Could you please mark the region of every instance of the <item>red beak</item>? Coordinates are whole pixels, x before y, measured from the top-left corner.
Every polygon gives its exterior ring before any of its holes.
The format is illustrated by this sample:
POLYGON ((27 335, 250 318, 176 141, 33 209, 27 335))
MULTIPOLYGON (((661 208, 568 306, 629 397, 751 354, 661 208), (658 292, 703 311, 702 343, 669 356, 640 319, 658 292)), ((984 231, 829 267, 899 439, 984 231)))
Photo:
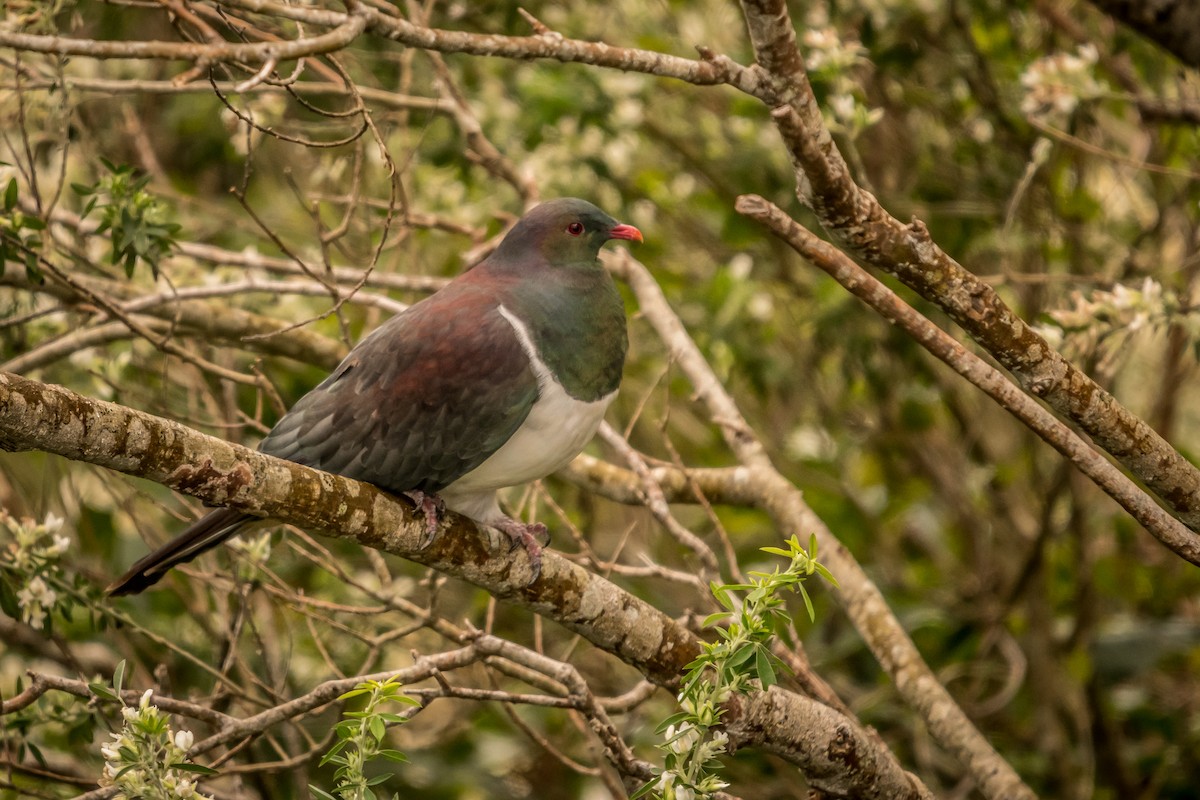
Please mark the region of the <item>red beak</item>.
POLYGON ((618 224, 610 230, 610 238, 636 241, 640 243, 643 242, 643 236, 639 229, 631 225, 625 224, 618 224))

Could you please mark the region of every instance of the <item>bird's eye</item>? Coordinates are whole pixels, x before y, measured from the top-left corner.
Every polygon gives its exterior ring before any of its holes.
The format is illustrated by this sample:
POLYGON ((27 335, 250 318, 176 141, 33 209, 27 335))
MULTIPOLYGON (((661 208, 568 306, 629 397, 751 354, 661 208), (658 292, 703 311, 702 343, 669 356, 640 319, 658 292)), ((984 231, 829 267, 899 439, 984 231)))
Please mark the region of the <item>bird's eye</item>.
POLYGON ((569 224, 565 230, 572 236, 580 236, 584 231, 584 227, 583 223, 577 221, 569 224))

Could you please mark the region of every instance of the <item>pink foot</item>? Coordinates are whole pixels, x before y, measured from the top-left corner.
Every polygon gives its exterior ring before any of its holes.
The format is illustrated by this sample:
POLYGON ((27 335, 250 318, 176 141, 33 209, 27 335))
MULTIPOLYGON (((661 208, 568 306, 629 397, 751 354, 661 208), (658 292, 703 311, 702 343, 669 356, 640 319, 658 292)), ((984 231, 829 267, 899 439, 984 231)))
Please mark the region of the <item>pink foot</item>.
POLYGON ((427 494, 419 489, 402 493, 411 500, 417 509, 423 512, 425 519, 425 530, 418 544, 418 549, 423 550, 431 544, 436 536, 445 511, 445 503, 438 494, 427 494))
POLYGON ((529 582, 531 584, 537 581, 540 576, 542 561, 540 539, 549 540, 548 530, 543 523, 523 523, 508 517, 492 523, 493 527, 507 535, 512 540, 512 548, 521 545, 526 551, 529 557, 532 576, 529 582))

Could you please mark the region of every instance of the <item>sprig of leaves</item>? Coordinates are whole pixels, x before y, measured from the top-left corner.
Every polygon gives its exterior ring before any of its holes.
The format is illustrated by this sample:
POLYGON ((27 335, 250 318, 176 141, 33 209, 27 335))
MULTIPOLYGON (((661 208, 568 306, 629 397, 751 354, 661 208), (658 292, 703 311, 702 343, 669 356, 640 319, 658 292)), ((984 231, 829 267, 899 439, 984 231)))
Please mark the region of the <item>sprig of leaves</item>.
MULTIPOLYGON (((45 228, 45 222, 37 217, 26 214, 19 208, 20 187, 15 176, 8 181, 3 194, 0 216, 0 265, 8 261, 12 261, 24 264, 27 278, 31 281, 39 283, 43 280, 41 270, 38 263, 38 255, 43 245, 41 233, 45 228)), ((0 166, 5 166, 7 162, 0 162, 0 166)))
POLYGON ((16 519, 0 508, 0 611, 37 629, 51 632, 55 613, 69 618, 73 606, 72 599, 63 591, 65 578, 61 560, 70 547, 71 539, 60 533, 64 524, 63 518, 51 513, 41 523, 29 518, 16 519))
POLYGON ((126 675, 126 661, 121 661, 115 669, 111 687, 98 682, 89 685, 90 691, 99 698, 122 703, 123 723, 120 730, 109 735, 115 740, 101 745, 101 752, 106 762, 99 782, 101 786, 112 786, 119 790, 117 800, 211 800, 197 790, 196 778, 218 775, 217 770, 191 762, 186 754, 194 742, 193 734, 185 729, 172 731, 168 716, 151 703, 152 689, 144 692, 137 707, 124 706, 121 694, 126 675))
POLYGON ((817 542, 814 535, 806 552, 794 535, 783 547, 762 547, 765 552, 789 558, 788 567, 770 572, 751 572, 752 581, 742 584, 712 584, 711 590, 725 610, 711 615, 703 622, 706 627, 728 623, 716 629, 717 641, 702 644, 703 653, 688 665, 678 698, 682 711, 664 720, 656 731, 664 736, 664 768, 657 779, 641 787, 631 798, 651 795, 668 800, 693 800, 710 797, 728 785, 715 774, 722 766, 717 757, 726 752, 728 737, 719 727, 725 704, 733 694, 744 694, 757 687, 765 690, 776 684, 778 669, 788 667, 770 652, 770 642, 791 624, 781 592, 785 590, 800 593, 811 621, 816 615, 803 581, 816 574, 836 587, 834 576, 816 560, 817 542), (746 592, 739 604, 737 593, 746 592))
POLYGON ((334 727, 339 741, 321 758, 320 766, 331 763, 339 766, 334 775, 335 785, 332 794, 310 784, 310 789, 320 800, 378 800, 372 788, 390 777, 386 771, 368 779, 365 773, 366 765, 377 758, 395 762, 405 762, 408 758, 399 751, 384 747, 388 724, 401 724, 408 719, 401 715, 381 710, 381 706, 393 702, 411 706, 421 706, 420 702, 403 694, 402 687, 396 677, 384 681, 368 680, 340 696, 339 701, 366 695, 367 700, 363 710, 344 712, 344 719, 334 727))
POLYGON ((141 260, 149 266, 154 277, 158 276, 160 262, 174 247, 181 226, 168 220, 168 210, 165 204, 145 189, 150 179, 148 175, 136 176, 133 167, 127 165, 117 166, 106 160, 100 159, 109 173, 90 185, 72 184, 72 190, 87 200, 81 216, 86 217, 96 210, 100 212, 100 223, 96 233, 110 232, 112 247, 111 263, 123 265, 127 277, 132 277, 137 261, 141 260))

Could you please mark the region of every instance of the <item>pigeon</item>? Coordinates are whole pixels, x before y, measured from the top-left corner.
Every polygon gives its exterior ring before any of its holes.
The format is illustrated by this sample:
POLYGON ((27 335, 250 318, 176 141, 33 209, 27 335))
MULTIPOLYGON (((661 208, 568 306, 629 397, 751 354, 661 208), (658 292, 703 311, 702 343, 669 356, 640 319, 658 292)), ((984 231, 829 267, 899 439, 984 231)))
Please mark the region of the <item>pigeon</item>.
MULTIPOLYGON (((501 532, 527 552, 534 580, 539 578, 545 525, 516 521, 501 511, 496 492, 548 476, 571 461, 593 436, 618 389, 628 344, 624 303, 612 279, 599 262, 599 249, 609 240, 643 241, 642 233, 633 225, 621 224, 587 201, 566 197, 538 204, 517 222, 490 255, 437 292, 397 314, 359 342, 332 373, 292 407, 258 445, 261 452, 362 481, 411 499, 425 516, 424 547, 435 537, 444 508, 501 532)), ((230 508, 212 510, 162 547, 141 559, 107 589, 110 595, 134 594, 154 585, 168 570, 218 545, 258 518, 230 508)))

